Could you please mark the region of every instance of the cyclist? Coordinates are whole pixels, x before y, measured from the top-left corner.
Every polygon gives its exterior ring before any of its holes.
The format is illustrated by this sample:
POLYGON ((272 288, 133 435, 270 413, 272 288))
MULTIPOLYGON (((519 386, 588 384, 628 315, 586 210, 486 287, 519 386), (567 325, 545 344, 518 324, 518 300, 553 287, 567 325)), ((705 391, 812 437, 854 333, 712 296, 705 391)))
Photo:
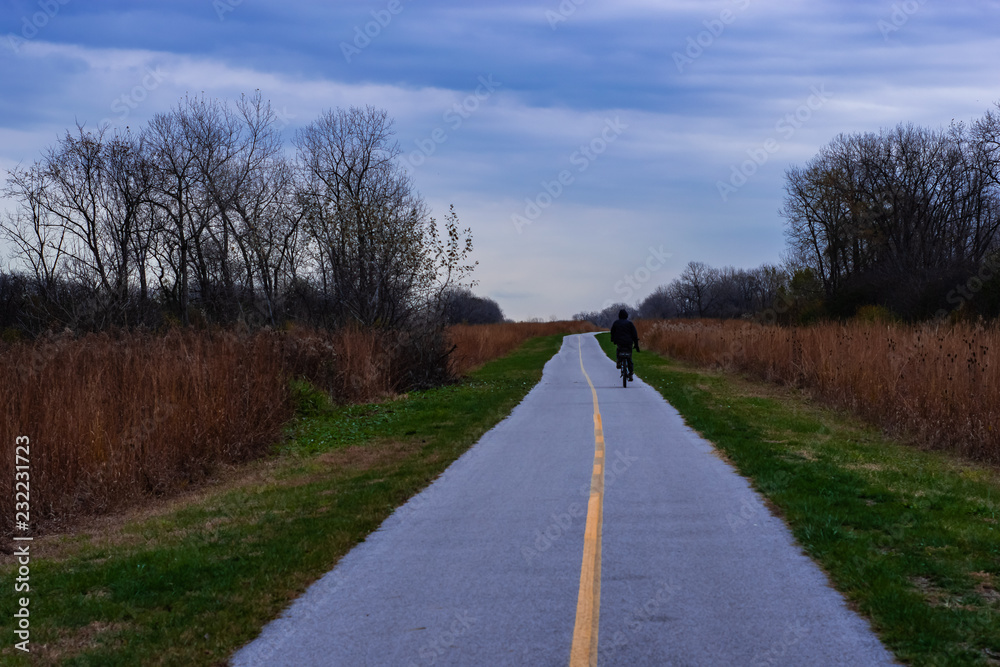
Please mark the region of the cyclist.
POLYGON ((627 358, 629 381, 633 380, 633 364, 631 356, 631 352, 634 345, 635 351, 639 352, 639 345, 638 334, 635 326, 632 322, 628 320, 628 312, 624 309, 619 310, 619 319, 612 324, 610 332, 612 341, 617 347, 619 355, 624 352, 628 354, 627 358))

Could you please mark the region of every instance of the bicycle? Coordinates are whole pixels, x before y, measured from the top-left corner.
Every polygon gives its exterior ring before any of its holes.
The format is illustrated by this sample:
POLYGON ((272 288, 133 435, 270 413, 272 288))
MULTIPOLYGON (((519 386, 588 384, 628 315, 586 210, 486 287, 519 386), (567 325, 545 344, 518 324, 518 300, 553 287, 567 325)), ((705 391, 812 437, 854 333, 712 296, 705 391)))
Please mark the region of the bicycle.
POLYGON ((627 351, 619 350, 617 353, 618 365, 621 370, 621 373, 623 388, 627 388, 632 364, 632 354, 631 350, 627 351))

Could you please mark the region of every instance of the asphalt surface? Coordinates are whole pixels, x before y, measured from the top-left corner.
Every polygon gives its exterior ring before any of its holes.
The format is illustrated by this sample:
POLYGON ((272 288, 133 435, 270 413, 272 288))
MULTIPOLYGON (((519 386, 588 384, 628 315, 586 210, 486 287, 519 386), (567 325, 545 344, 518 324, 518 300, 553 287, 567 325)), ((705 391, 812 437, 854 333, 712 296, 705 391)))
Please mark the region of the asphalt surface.
POLYGON ((542 380, 508 418, 495 427, 427 489, 407 503, 232 658, 233 665, 401 665, 569 665, 581 578, 585 524, 595 458, 594 405, 580 359, 596 388, 606 444, 601 547, 598 665, 895 665, 864 620, 854 613, 741 476, 714 454, 713 447, 691 430, 657 392, 641 381, 643 354, 636 357, 637 380, 624 390, 614 365, 590 335, 567 336, 560 352, 547 364, 542 380))

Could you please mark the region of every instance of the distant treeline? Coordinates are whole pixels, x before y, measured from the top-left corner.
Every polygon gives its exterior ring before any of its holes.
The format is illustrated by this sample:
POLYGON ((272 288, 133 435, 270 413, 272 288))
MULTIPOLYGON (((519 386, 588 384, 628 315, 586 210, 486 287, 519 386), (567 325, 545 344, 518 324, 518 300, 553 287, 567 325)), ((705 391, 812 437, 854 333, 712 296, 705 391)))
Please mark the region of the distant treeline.
MULTIPOLYGON (((997 318, 1000 314, 1000 151, 1000 104, 970 124, 954 123, 946 130, 933 130, 904 124, 874 133, 839 135, 804 166, 787 170, 784 205, 787 244, 784 265, 747 270, 730 268, 714 269, 696 261, 689 264, 680 277, 629 309, 640 317, 756 317, 763 320, 794 323, 829 318, 873 317, 909 320, 997 318)), ((606 326, 623 304, 617 304, 599 312, 576 315, 606 326)))
POLYGON ((468 229, 460 229, 454 210, 438 225, 397 160, 400 153, 386 112, 372 107, 329 110, 294 136, 294 152, 283 143, 278 116, 259 94, 232 102, 185 97, 173 110, 156 115, 145 127, 113 133, 107 127, 69 131, 35 163, 11 170, 3 193, 15 209, 0 222, 0 235, 13 250, 12 262, 0 274, 0 328, 7 337, 33 336, 45 330, 98 331, 110 328, 160 327, 166 324, 279 325, 291 320, 332 329, 351 323, 384 329, 446 324, 446 317, 491 322, 503 316, 462 287, 474 266, 468 259, 472 244, 468 229))
POLYGON ((503 311, 497 302, 492 299, 475 295, 470 288, 463 287, 456 287, 446 291, 444 295, 444 319, 447 324, 467 324, 472 325, 501 323, 506 321, 503 311))
POLYGON ((782 267, 766 264, 754 269, 714 268, 700 262, 690 262, 679 277, 670 283, 659 287, 638 304, 615 303, 598 312, 585 312, 575 315, 574 319, 591 321, 599 326, 608 327, 618 316, 619 310, 625 309, 630 315, 645 319, 692 318, 747 318, 770 308, 778 297, 788 292, 789 281, 787 272, 782 267))

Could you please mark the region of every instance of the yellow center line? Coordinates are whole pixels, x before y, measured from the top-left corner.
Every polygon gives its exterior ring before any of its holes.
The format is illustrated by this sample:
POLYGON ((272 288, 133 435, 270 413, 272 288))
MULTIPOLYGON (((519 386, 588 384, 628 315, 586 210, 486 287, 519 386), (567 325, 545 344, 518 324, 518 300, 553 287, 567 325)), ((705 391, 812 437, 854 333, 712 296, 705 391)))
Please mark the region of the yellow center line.
POLYGON ((576 616, 570 660, 570 667, 597 667, 601 572, 601 537, 603 514, 604 468, 605 445, 601 418, 596 390, 584 367, 582 355, 582 337, 578 337, 580 366, 592 393, 594 417, 595 448, 594 461, 584 538, 584 547, 576 616))

